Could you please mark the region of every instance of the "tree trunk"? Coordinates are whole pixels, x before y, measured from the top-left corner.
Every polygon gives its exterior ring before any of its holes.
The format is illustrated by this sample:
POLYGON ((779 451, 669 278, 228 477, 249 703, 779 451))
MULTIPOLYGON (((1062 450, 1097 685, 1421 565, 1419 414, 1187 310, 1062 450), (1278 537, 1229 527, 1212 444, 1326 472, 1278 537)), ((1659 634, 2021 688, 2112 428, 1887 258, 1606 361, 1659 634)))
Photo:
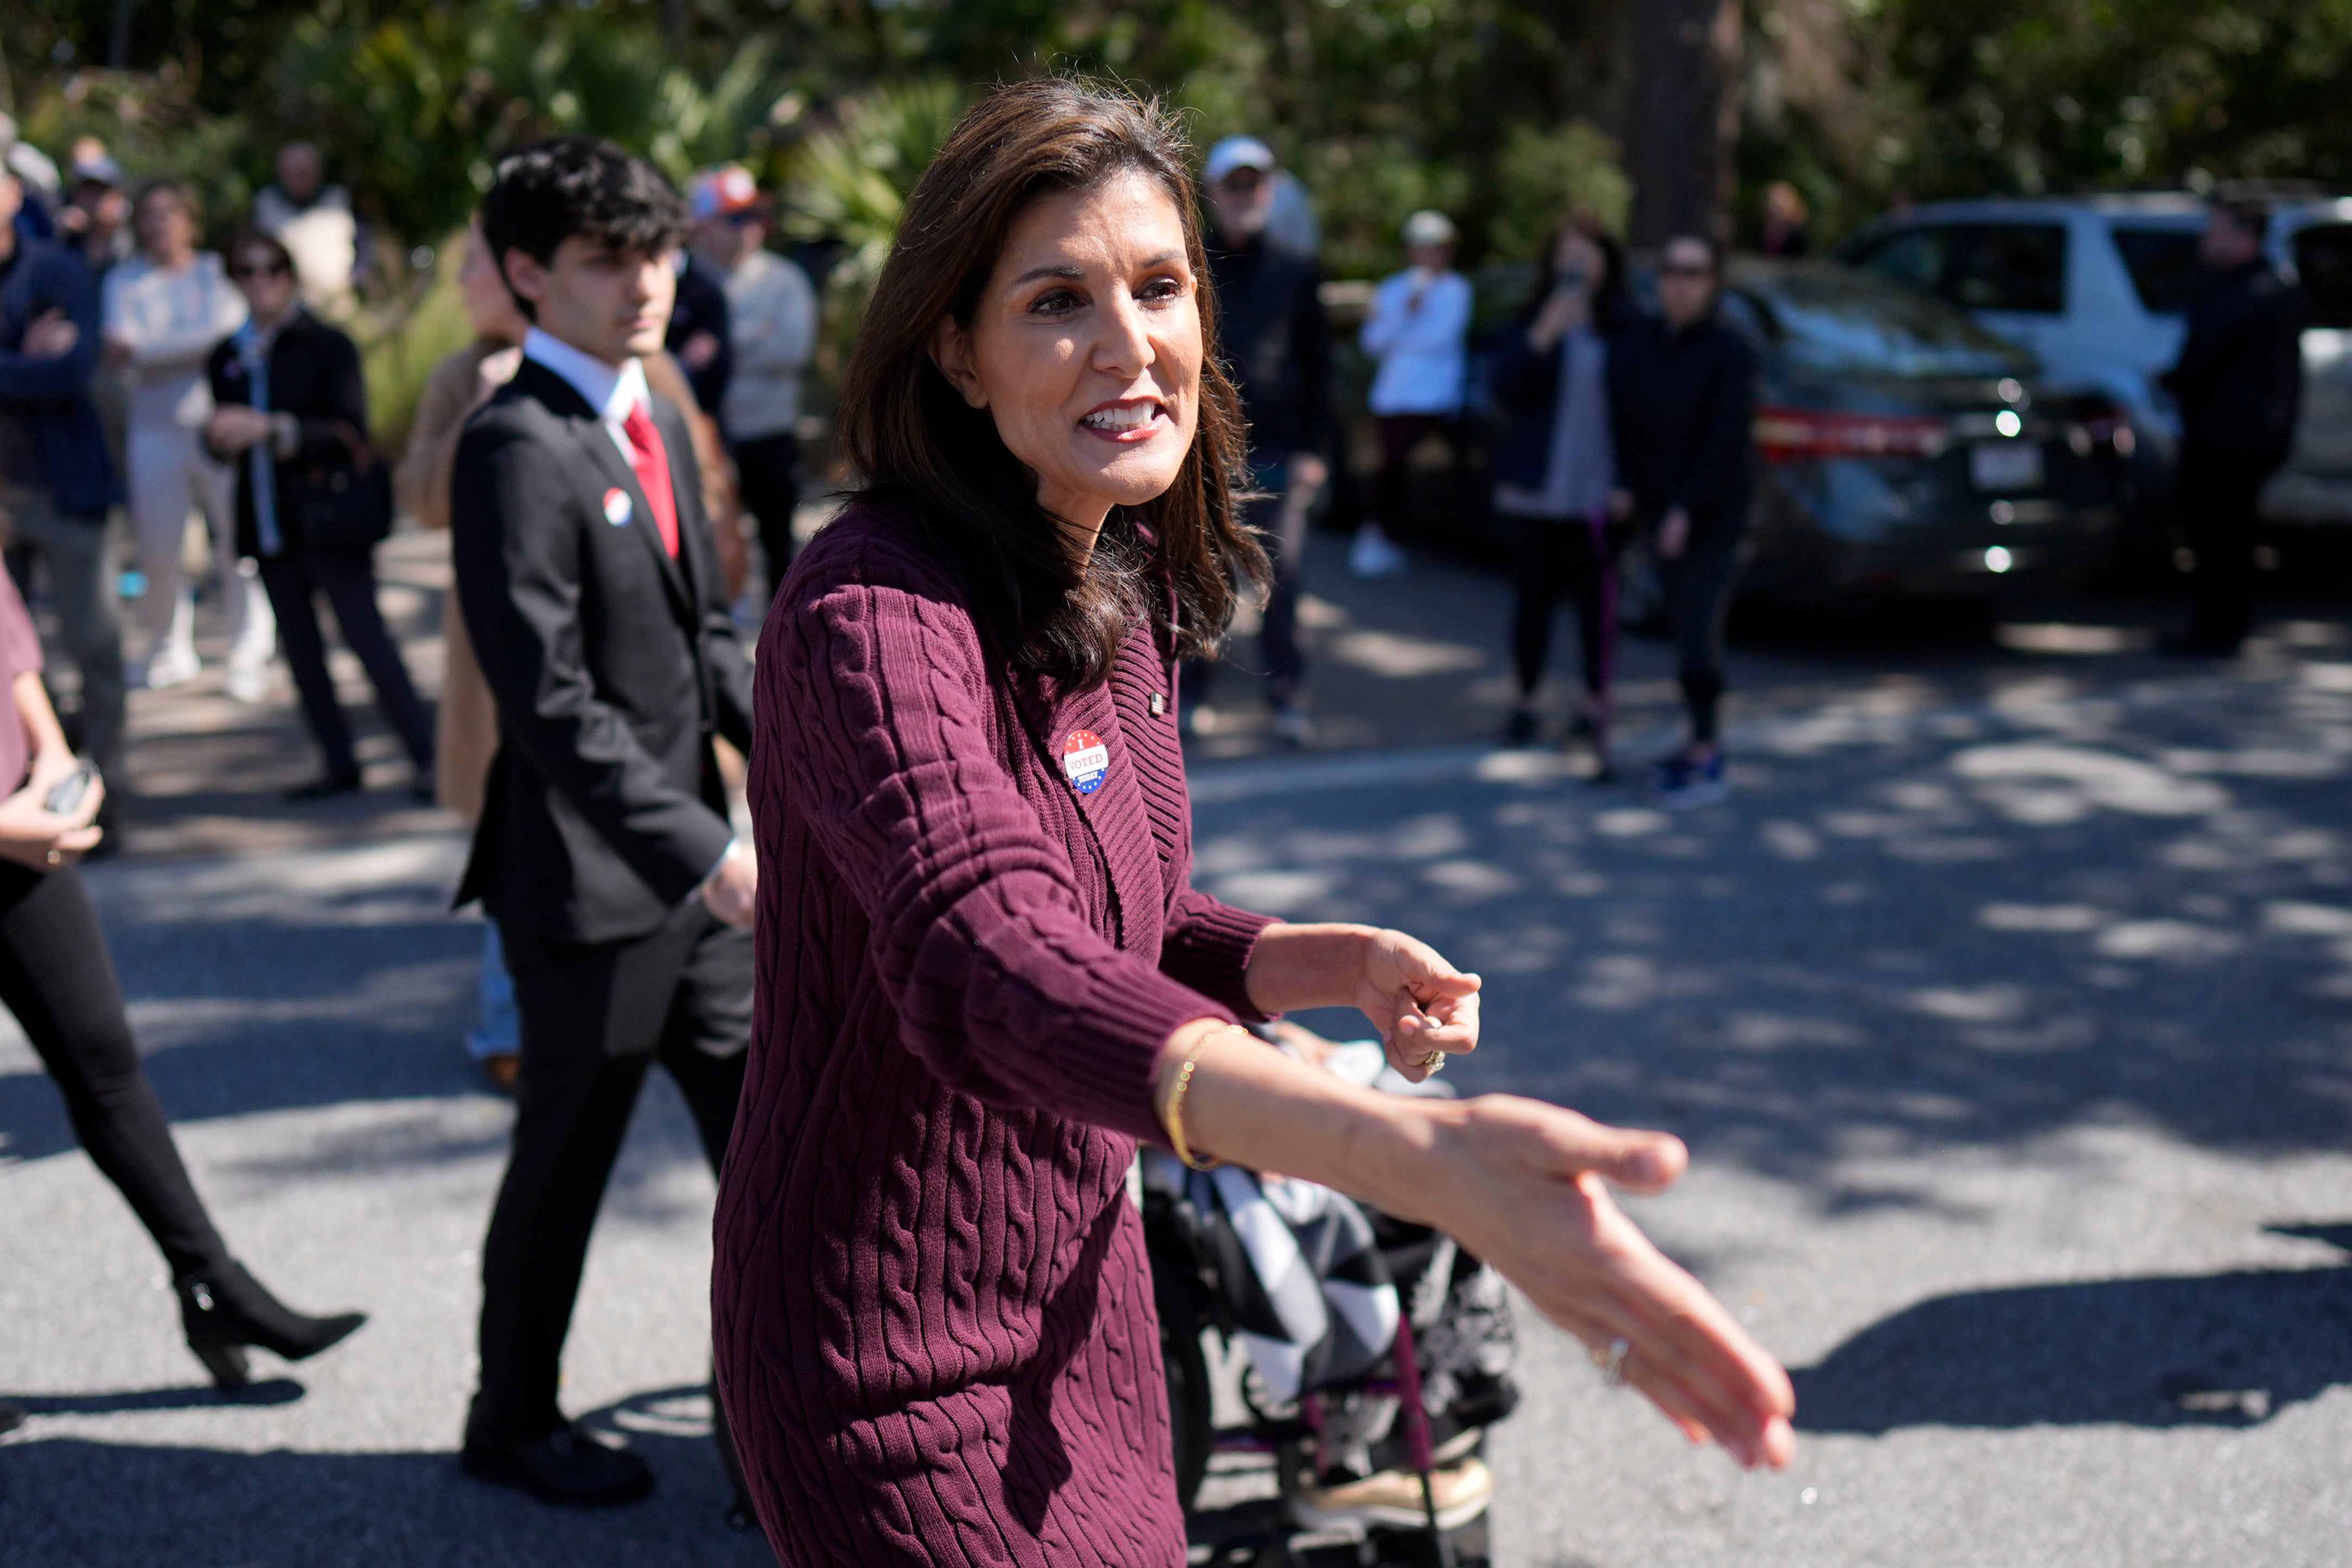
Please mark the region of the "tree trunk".
POLYGON ((1742 31, 1742 0, 1634 0, 1631 168, 1635 189, 1631 238, 1636 246, 1654 246, 1679 234, 1700 234, 1724 244, 1730 238, 1742 31))
POLYGON ((108 68, 119 71, 128 69, 131 62, 136 0, 116 0, 112 14, 109 45, 108 68))

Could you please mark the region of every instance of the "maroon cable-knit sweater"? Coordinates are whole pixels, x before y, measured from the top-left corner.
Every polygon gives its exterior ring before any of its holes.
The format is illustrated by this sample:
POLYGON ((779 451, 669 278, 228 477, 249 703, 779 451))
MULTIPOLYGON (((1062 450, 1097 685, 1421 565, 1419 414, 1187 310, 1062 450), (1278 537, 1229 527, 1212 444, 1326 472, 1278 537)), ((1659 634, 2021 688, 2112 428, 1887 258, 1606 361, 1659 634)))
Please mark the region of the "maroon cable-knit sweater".
POLYGON ((950 580, 885 518, 856 507, 814 539, 789 576, 761 639, 751 792, 760 860, 758 1004, 741 1107, 719 1198, 713 1287, 719 1385, 764 1529, 788 1568, 867 1564, 1174 1567, 1185 1561, 1157 1331, 1139 1219, 1123 1189, 1138 1138, 1159 1138, 1150 1084, 1155 1053, 1176 1027, 1199 1017, 1250 1017, 1244 971, 1265 917, 1234 911, 1189 887, 1190 831, 1171 654, 1146 627, 1130 635, 1107 687, 1063 693, 992 664, 950 580), (1108 751, 1098 785, 1084 793, 1061 760, 1081 730, 1108 751))

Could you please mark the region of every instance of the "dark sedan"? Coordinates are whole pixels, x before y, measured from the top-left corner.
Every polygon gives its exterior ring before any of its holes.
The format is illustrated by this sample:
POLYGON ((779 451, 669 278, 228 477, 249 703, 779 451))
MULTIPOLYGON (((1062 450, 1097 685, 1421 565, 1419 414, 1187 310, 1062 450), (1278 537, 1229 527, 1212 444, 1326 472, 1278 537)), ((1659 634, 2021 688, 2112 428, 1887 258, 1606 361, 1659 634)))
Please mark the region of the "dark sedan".
POLYGON ((1762 367, 1755 433, 1760 478, 1746 593, 1787 601, 1863 595, 1990 598, 2019 580, 2074 575, 2101 560, 2116 518, 2117 455, 2128 455, 2131 432, 2103 397, 2056 394, 2037 382, 2033 358, 1979 328, 1957 308, 1834 262, 1737 261, 1729 267, 1723 299, 1724 317, 1757 344, 1762 367))

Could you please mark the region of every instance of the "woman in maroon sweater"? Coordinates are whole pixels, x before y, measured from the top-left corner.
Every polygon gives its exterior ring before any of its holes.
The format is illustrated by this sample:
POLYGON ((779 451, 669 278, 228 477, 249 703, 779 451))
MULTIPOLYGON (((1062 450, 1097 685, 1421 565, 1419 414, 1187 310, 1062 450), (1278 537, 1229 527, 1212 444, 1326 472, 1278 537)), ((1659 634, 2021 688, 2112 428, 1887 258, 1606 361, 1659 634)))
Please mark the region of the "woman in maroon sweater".
POLYGON ((1233 1023, 1306 1006, 1356 1004, 1374 1020, 1397 1067, 1417 1080, 1477 1043, 1476 979, 1399 932, 1281 924, 1229 908, 1189 886, 1190 821, 1173 697, 1176 661, 1213 649, 1259 551, 1234 522, 1244 442, 1234 391, 1217 369, 1194 196, 1171 120, 1126 96, 1057 79, 1001 89, 970 113, 919 183, 864 323, 844 390, 843 436, 868 486, 793 566, 761 638, 751 791, 761 862, 759 1001, 742 1106, 719 1197, 713 1297, 719 1388, 763 1526, 784 1563, 1173 1566, 1185 1561, 1144 1240, 1123 1180, 1139 1139, 1308 1176, 1452 1230, 1697 1437, 1712 1434, 1745 1463, 1784 1463, 1790 1448, 1787 1379, 1698 1284, 1652 1249, 1607 1197, 1603 1179, 1654 1190, 1680 1171, 1681 1145, 1523 1100, 1420 1101, 1361 1092, 1262 1046, 1233 1023))

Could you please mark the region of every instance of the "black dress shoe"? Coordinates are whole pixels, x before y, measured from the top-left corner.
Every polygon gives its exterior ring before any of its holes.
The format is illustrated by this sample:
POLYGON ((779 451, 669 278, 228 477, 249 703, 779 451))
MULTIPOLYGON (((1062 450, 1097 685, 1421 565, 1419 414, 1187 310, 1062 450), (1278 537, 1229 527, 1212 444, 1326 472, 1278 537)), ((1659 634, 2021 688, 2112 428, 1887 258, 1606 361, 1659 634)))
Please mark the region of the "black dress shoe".
POLYGON ((570 1424, 535 1441, 520 1445, 503 1445, 467 1438, 459 1459, 466 1473, 490 1483, 513 1487, 546 1502, 580 1507, 618 1507, 644 1500, 654 1488, 654 1474, 643 1459, 627 1450, 610 1447, 583 1427, 570 1424))
POLYGON ((355 770, 346 773, 328 773, 316 779, 286 791, 285 800, 293 802, 312 801, 360 791, 362 788, 362 774, 355 770))
POLYGON ((1502 736, 1502 742, 1506 747, 1521 747, 1532 745, 1538 732, 1539 718, 1531 708, 1520 707, 1513 711, 1507 722, 1502 736))
POLYGON ((293 1312, 275 1298, 238 1263, 230 1260, 175 1281, 188 1344, 221 1389, 235 1391, 250 1381, 247 1348, 258 1345, 289 1361, 303 1361, 341 1341, 366 1322, 364 1313, 352 1312, 315 1318, 293 1312))

